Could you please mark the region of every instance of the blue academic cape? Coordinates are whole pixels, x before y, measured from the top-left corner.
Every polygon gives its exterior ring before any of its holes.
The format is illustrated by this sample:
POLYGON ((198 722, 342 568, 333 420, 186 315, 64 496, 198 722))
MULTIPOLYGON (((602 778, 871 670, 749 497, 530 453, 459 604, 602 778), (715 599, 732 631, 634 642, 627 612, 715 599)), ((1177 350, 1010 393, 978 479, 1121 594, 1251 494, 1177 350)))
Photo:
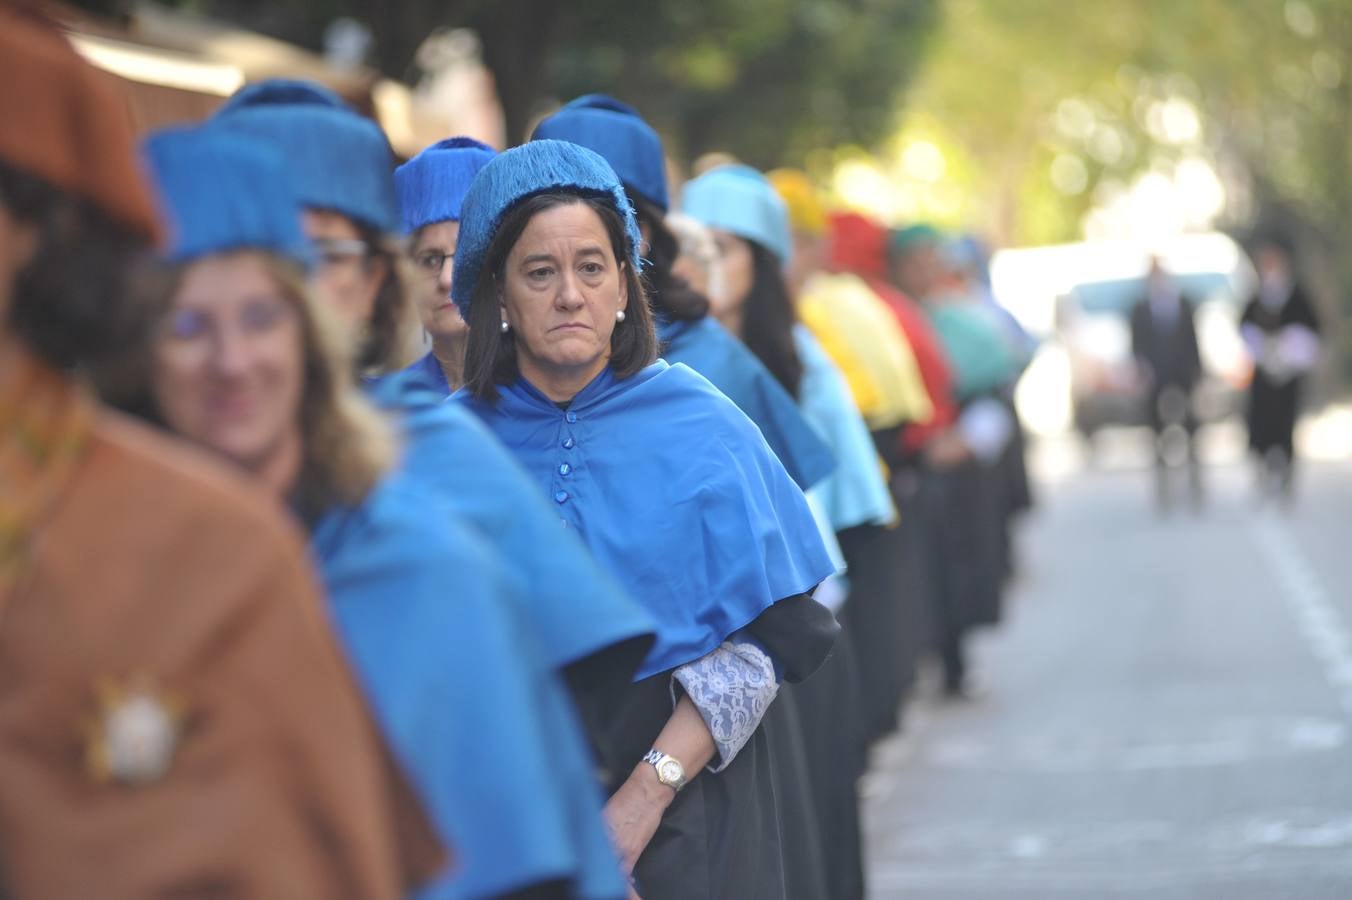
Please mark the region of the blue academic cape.
POLYGON ((557 668, 572 664, 608 647, 626 643, 635 666, 650 645, 655 625, 649 614, 598 565, 577 538, 560 528, 555 515, 511 453, 472 415, 435 393, 415 374, 403 372, 368 381, 367 392, 373 401, 396 418, 403 442, 401 467, 425 486, 446 499, 453 514, 479 531, 521 580, 520 590, 527 616, 550 663, 557 668))
POLYGON ((835 532, 864 524, 887 525, 895 516, 890 491, 884 478, 876 446, 855 404, 843 375, 805 326, 797 325, 793 332, 797 352, 804 369, 799 391, 803 415, 831 449, 839 464, 834 472, 813 487, 813 500, 821 505, 835 532))
POLYGON ((756 424, 772 450, 797 484, 805 491, 830 474, 836 464, 830 450, 806 422, 793 398, 746 346, 709 315, 694 321, 657 321, 657 333, 663 349, 662 358, 671 364, 683 363, 706 378, 756 424))
POLYGON ((444 371, 432 351, 428 353, 404 369, 403 373, 420 379, 429 388, 441 394, 443 398, 448 397, 452 392, 444 371))
POLYGON ((477 413, 520 460, 539 491, 549 497, 567 528, 579 535, 601 565, 647 608, 658 624, 657 641, 638 672, 638 679, 668 670, 705 655, 780 599, 808 592, 834 572, 804 496, 751 421, 703 377, 683 365, 670 366, 660 360, 634 376, 618 381, 608 367, 577 395, 565 412, 523 378, 500 389, 496 404, 476 400, 463 389, 451 398, 477 413))
POLYGON ((563 880, 578 897, 619 898, 626 891, 601 818, 602 799, 592 773, 591 757, 567 695, 536 643, 497 554, 467 527, 460 527, 446 510, 429 503, 426 490, 398 472, 379 484, 359 508, 331 510, 315 526, 311 547, 325 585, 333 618, 382 732, 453 853, 454 868, 416 895, 421 900, 480 899, 541 882, 563 880))

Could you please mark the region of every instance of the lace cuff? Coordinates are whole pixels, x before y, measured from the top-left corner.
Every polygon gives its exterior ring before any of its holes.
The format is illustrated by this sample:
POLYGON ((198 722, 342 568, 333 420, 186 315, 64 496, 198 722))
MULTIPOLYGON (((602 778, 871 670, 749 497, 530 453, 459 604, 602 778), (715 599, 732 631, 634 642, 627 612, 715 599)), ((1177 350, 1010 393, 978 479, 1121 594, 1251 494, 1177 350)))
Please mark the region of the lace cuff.
POLYGON ((715 742, 716 756, 707 769, 716 773, 727 767, 756 730, 778 690, 773 662, 767 653, 752 643, 724 642, 715 650, 701 658, 676 669, 674 675, 701 714, 715 742))

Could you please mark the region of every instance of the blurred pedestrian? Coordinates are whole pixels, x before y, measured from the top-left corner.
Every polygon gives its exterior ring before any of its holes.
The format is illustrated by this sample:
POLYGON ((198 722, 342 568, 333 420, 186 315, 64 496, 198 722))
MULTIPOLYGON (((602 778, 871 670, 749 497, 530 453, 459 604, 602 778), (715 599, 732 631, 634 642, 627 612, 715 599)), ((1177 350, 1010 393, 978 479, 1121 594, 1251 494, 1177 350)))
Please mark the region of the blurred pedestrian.
POLYGON ((1153 432, 1157 504, 1162 511, 1171 503, 1170 469, 1180 461, 1184 461, 1188 469, 1192 504, 1199 507, 1203 501, 1203 486, 1196 440, 1198 422, 1195 412, 1195 390, 1202 376, 1202 364, 1195 323, 1195 308, 1192 299, 1183 294, 1178 284, 1157 256, 1150 260, 1144 295, 1135 302, 1130 313, 1131 347, 1145 386, 1146 418, 1153 432))
MULTIPOLYGON (((480 172, 464 204, 453 296, 470 326, 466 387, 453 398, 482 417, 517 455, 540 487, 548 491, 567 530, 579 533, 596 558, 639 598, 658 621, 658 639, 622 704, 611 707, 609 729, 595 736, 611 792, 606 812, 624 861, 633 868, 637 893, 645 898, 785 896, 776 794, 769 780, 773 749, 758 726, 782 679, 799 681, 815 670, 828 653, 838 626, 809 594, 832 570, 804 498, 750 421, 706 381, 685 368, 656 361, 656 337, 640 276, 640 232, 623 185, 602 157, 569 142, 537 140, 499 155, 480 172)), ((596 678, 629 681, 627 673, 611 671, 596 678)))
POLYGON ((1259 276, 1258 290, 1248 301, 1241 320, 1241 335, 1255 366, 1247 410, 1250 449, 1258 460, 1260 496, 1273 492, 1289 504, 1294 498, 1295 449, 1294 430, 1307 377, 1319 360, 1323 331, 1308 293, 1295 276, 1290 252, 1282 241, 1267 237, 1256 247, 1255 258, 1259 276))
POLYGON ((472 139, 459 137, 437 142, 394 171, 402 229, 411 245, 407 248, 416 270, 415 299, 425 332, 432 345, 428 353, 409 367, 447 397, 463 383, 463 369, 467 327, 449 296, 462 200, 476 172, 496 154, 490 147, 472 139))
POLYGON ((144 403, 165 426, 239 466, 292 506, 308 528, 337 628, 390 746, 447 840, 460 851, 457 869, 419 892, 422 897, 483 898, 560 886, 560 896, 618 896, 625 890, 613 855, 589 872, 588 847, 606 847, 585 744, 568 710, 566 695, 522 621, 504 562, 394 463, 393 433, 358 392, 341 343, 303 277, 310 258, 281 160, 256 143, 217 129, 164 131, 149 140, 147 153, 176 237, 168 255, 174 277, 171 297, 151 344, 144 403), (590 806, 591 819, 573 815, 578 806, 590 806), (455 580, 454 595, 445 593, 446 578, 455 580))
POLYGON ((446 855, 405 780, 393 770, 328 629, 300 540, 266 496, 201 455, 98 405, 83 382, 142 328, 141 305, 129 294, 129 269, 161 231, 136 159, 124 98, 76 53, 54 25, 4 5, 0 14, 0 278, 0 611, 0 894, 10 897, 165 897, 226 893, 261 897, 398 899, 439 871, 446 855))

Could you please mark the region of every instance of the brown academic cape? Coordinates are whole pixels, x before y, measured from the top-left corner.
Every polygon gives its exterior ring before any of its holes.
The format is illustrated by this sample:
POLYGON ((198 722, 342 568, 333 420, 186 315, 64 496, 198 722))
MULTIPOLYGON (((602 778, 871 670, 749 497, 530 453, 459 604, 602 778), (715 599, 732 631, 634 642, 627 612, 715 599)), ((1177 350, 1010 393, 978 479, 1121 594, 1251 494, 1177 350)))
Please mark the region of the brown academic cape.
POLYGON ((195 454, 110 413, 97 412, 84 454, 37 524, 25 565, 6 596, 0 592, 0 895, 24 898, 361 898, 395 898, 437 870, 444 856, 408 785, 394 772, 329 632, 298 536, 270 502, 195 454), (183 710, 176 752, 164 776, 138 787, 90 773, 86 750, 108 725, 101 690, 148 684, 165 704, 183 710))

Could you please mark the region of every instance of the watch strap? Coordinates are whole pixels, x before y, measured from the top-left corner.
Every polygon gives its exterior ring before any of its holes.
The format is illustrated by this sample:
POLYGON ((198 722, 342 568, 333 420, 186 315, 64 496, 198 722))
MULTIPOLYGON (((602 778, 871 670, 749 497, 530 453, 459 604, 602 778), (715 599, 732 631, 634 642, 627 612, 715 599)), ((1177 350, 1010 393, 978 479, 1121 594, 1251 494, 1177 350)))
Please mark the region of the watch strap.
POLYGON ((642 761, 653 766, 660 782, 679 793, 688 782, 680 761, 654 748, 643 755, 642 761), (675 775, 667 774, 674 769, 675 775))

